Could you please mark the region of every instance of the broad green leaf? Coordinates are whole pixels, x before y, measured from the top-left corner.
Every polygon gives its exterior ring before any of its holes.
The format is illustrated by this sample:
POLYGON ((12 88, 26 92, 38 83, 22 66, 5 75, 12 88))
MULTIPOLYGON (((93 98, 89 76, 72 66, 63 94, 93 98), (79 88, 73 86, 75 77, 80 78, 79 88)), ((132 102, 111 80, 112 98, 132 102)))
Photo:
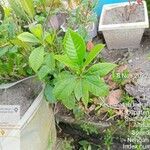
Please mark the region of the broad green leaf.
POLYGON ((85 76, 86 84, 87 82, 87 87, 92 94, 96 96, 100 96, 103 97, 108 95, 109 89, 108 87, 102 79, 98 76, 92 75, 88 75, 90 76, 85 76))
POLYGON ((24 21, 29 21, 29 20, 26 13, 25 12, 22 8, 21 3, 19 1, 15 0, 8 0, 10 6, 14 11, 16 15, 20 17, 20 18, 26 20, 24 21))
POLYGON ((78 101, 82 98, 83 94, 83 90, 82 85, 83 87, 82 80, 83 79, 80 79, 76 81, 76 83, 74 91, 75 96, 78 101))
POLYGON ((72 75, 66 75, 66 77, 61 79, 62 80, 58 80, 55 85, 54 89, 54 93, 56 97, 57 98, 61 100, 61 99, 65 99, 69 97, 70 97, 70 96, 72 93, 74 89, 76 81, 76 77, 72 75))
POLYGON ((82 101, 86 108, 89 102, 89 90, 87 82, 84 80, 83 83, 83 87, 82 85, 83 92, 82 101))
POLYGON ((75 71, 78 70, 79 70, 79 69, 78 65, 71 61, 68 57, 69 56, 63 55, 55 55, 55 59, 62 63, 68 67, 75 71))
POLYGON ((31 53, 29 57, 29 63, 32 69, 36 72, 37 72, 39 68, 40 68, 43 63, 44 59, 44 48, 43 47, 39 47, 35 49, 34 49, 31 53))
POLYGON ((71 30, 68 30, 65 36, 64 40, 64 44, 65 52, 67 55, 71 60, 79 65, 82 65, 83 63, 84 58, 85 56, 86 50, 86 46, 84 41, 82 37, 77 33, 71 30))
POLYGON ((88 69, 87 74, 98 75, 101 77, 104 77, 105 76, 113 70, 117 65, 116 64, 108 63, 99 63, 94 65, 88 69))
POLYGON ((31 46, 27 43, 24 42, 17 38, 13 39, 12 38, 11 43, 13 43, 15 45, 16 45, 25 49, 26 50, 31 49, 31 46))
POLYGON ((32 34, 28 32, 25 32, 21 33, 18 37, 18 39, 22 40, 21 41, 33 43, 40 43, 40 41, 32 34))
POLYGON ((47 32, 45 32, 44 37, 44 39, 47 43, 52 44, 53 44, 54 40, 54 36, 53 38, 54 35, 47 32))
POLYGON ((45 88, 44 93, 45 96, 47 101, 51 103, 55 103, 57 101, 53 93, 53 87, 49 84, 47 84, 45 88))
POLYGON ((84 61, 83 68, 84 68, 89 65, 98 54, 99 53, 103 50, 104 46, 103 44, 98 44, 92 49, 91 50, 91 51, 87 57, 85 63, 84 61))
POLYGON ((81 99, 84 105, 87 107, 89 100, 89 94, 88 87, 84 79, 80 79, 76 81, 76 85, 74 91, 75 96, 78 101, 81 99))
POLYGON ((20 0, 21 4, 21 5, 26 13, 27 13, 30 18, 33 19, 35 14, 34 3, 34 1, 32 0, 20 0))
POLYGON ((72 95, 68 97, 66 97, 66 98, 61 100, 64 106, 69 109, 72 110, 75 106, 75 99, 73 95, 72 95))
POLYGON ((31 25, 30 30, 34 36, 35 36, 39 39, 42 40, 43 34, 43 29, 41 24, 37 24, 37 25, 32 26, 31 25))
POLYGON ((52 53, 48 53, 45 57, 44 59, 44 63, 52 72, 55 68, 55 62, 54 55, 52 53))
POLYGON ((47 66, 45 65, 41 67, 37 73, 38 76, 40 80, 41 80, 48 75, 51 71, 51 69, 47 66))

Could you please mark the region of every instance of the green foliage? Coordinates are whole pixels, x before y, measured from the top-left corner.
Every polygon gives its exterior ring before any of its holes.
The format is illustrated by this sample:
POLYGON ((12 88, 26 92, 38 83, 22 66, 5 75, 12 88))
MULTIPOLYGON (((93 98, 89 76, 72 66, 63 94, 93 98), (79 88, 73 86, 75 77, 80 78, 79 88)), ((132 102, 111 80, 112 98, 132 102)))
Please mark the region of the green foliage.
POLYGON ((126 104, 132 104, 134 101, 134 97, 131 96, 126 93, 125 93, 122 98, 122 102, 126 104))
POLYGON ((88 32, 88 29, 87 29, 89 25, 93 25, 92 24, 97 22, 97 17, 96 13, 94 13, 93 9, 94 9, 97 2, 97 0, 93 0, 91 4, 91 1, 89 0, 77 0, 79 1, 71 2, 73 1, 68 1, 69 8, 68 8, 65 10, 68 15, 67 21, 66 24, 67 27, 65 28, 71 28, 73 30, 77 30, 77 32, 86 40, 84 41, 88 41, 92 39, 91 38, 88 32), (70 3, 77 3, 77 6, 72 8, 73 4, 70 3))
POLYGON ((44 48, 43 47, 39 47, 35 49, 34 49, 31 54, 29 58, 29 63, 32 68, 35 72, 37 72, 39 68, 40 68, 44 61, 44 48))
POLYGON ((21 30, 16 23, 12 18, 10 15, 9 11, 7 8, 7 12, 4 20, 0 26, 0 83, 10 82, 18 80, 24 78, 33 74, 33 72, 29 66, 28 62, 28 58, 30 53, 30 47, 23 43, 15 37, 17 36, 17 35, 21 30))
POLYGON ((24 32, 18 36, 18 40, 19 39, 25 42, 37 43, 41 42, 32 34, 27 32, 24 32))
POLYGON ((34 4, 34 0, 20 0, 20 3, 22 7, 27 14, 31 19, 33 19, 35 14, 34 4))
POLYGON ((30 27, 30 32, 24 32, 19 35, 18 34, 18 39, 22 41, 23 42, 27 43, 27 45, 31 45, 33 50, 32 51, 29 58, 29 63, 31 67, 38 76, 40 80, 46 79, 44 78, 47 77, 48 74, 53 74, 53 72, 57 70, 55 67, 54 52, 57 53, 62 50, 59 42, 61 42, 61 40, 59 41, 58 42, 59 38, 57 38, 57 33, 55 32, 48 31, 44 31, 42 25, 38 24, 37 25, 31 26, 30 27))
POLYGON ((56 55, 55 58, 66 66, 67 66, 70 71, 64 71, 59 74, 56 80, 55 86, 54 89, 54 93, 57 99, 61 100, 64 105, 69 109, 72 109, 75 105, 75 101, 78 100, 76 101, 82 100, 83 104, 86 106, 88 106, 90 93, 96 96, 98 96, 102 97, 107 96, 107 95, 109 91, 108 86, 107 86, 102 78, 115 68, 116 66, 115 64, 105 63, 99 63, 92 66, 89 66, 92 61, 97 55, 98 53, 102 51, 104 45, 100 44, 96 45, 87 56, 86 51, 86 49, 84 41, 80 35, 69 29, 65 36, 64 41, 64 54, 62 55, 56 55))
POLYGON ((81 148, 79 149, 81 150, 92 150, 91 144, 89 142, 85 141, 80 141, 79 144, 83 147, 81 148))
POLYGON ((150 16, 150 1, 148 0, 146 0, 147 4, 148 12, 150 16))
POLYGON ((20 0, 8 0, 9 4, 11 8, 15 13, 17 17, 18 16, 21 20, 22 19, 26 21, 30 20, 29 19, 27 15, 24 10, 23 10, 20 2, 18 1, 20 0))
POLYGON ((84 118, 84 114, 85 115, 83 110, 77 106, 78 107, 74 107, 73 112, 74 115, 76 120, 80 120, 84 118))
POLYGON ((33 74, 33 73, 28 64, 27 57, 22 53, 22 49, 16 46, 6 46, 8 47, 0 48, 0 83, 3 83, 20 79, 33 74))
POLYGON ((72 139, 70 140, 65 139, 62 144, 62 150, 73 150, 72 142, 73 140, 72 139))
POLYGON ((128 79, 129 75, 129 71, 127 70, 125 70, 121 73, 119 73, 114 70, 112 73, 112 80, 118 84, 120 85, 124 85, 124 82, 128 79))
POLYGON ((3 7, 0 5, 0 25, 1 23, 1 22, 4 18, 5 15, 3 7))
POLYGON ((81 127, 83 130, 84 131, 88 134, 86 135, 94 134, 98 134, 98 130, 93 124, 89 123, 85 123, 81 124, 81 127))
POLYGON ((51 103, 51 104, 56 102, 56 98, 54 96, 53 92, 53 88, 51 84, 47 83, 46 87, 45 88, 44 94, 46 98, 47 101, 51 103))
POLYGON ((101 150, 101 147, 99 145, 91 144, 90 142, 83 140, 78 143, 81 145, 81 146, 79 150, 91 150, 96 149, 97 150, 101 150))
POLYGON ((113 135, 111 130, 109 129, 108 128, 105 132, 104 139, 104 144, 107 148, 107 150, 111 150, 111 146, 113 143, 113 135))

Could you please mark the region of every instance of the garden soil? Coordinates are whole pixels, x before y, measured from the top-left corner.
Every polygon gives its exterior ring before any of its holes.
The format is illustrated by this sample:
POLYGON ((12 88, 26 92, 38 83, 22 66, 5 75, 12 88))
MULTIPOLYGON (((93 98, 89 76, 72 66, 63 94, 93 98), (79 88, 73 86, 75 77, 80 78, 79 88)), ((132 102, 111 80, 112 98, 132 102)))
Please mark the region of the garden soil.
POLYGON ((132 8, 128 5, 127 4, 124 8, 123 6, 111 9, 106 11, 104 15, 105 16, 104 19, 103 23, 104 25, 113 24, 129 23, 139 22, 143 22, 144 20, 144 9, 143 5, 134 4, 133 6, 132 4, 132 8))
POLYGON ((33 78, 32 78, 28 80, 24 80, 24 81, 14 85, 15 86, 9 87, 11 88, 0 89, 0 105, 19 105, 20 107, 20 113, 21 117, 22 117, 31 105, 36 97, 37 97, 39 93, 42 89, 41 83, 40 85, 36 80, 34 82, 33 78))

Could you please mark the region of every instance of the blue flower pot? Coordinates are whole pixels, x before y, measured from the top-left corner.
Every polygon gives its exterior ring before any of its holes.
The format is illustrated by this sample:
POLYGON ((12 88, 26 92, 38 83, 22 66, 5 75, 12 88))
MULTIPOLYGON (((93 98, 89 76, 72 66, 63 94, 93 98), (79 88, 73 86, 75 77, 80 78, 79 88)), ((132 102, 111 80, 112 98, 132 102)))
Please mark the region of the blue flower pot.
POLYGON ((97 14, 97 16, 100 16, 102 11, 103 5, 108 4, 119 3, 123 2, 127 2, 129 0, 98 0, 98 3, 95 9, 95 11, 97 14))

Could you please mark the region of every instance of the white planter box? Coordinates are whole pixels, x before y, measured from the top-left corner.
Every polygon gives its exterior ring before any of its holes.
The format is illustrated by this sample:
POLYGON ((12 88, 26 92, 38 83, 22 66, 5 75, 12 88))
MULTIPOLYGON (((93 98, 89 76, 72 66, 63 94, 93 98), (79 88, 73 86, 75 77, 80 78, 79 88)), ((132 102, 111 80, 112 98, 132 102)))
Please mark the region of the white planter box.
POLYGON ((128 23, 116 24, 112 24, 104 25, 103 22, 105 16, 105 12, 108 10, 122 6, 125 6, 130 4, 127 2, 120 3, 114 4, 108 4, 103 6, 102 14, 100 20, 99 27, 99 31, 102 31, 106 42, 107 44, 108 49, 115 49, 132 48, 138 48, 140 45, 141 40, 144 32, 145 28, 148 28, 149 26, 148 14, 146 2, 144 0, 143 2, 144 8, 144 12, 145 16, 144 17, 144 22, 128 23))
MULTIPOLYGON (((4 137, 0 138, 0 149, 7 150, 55 150, 56 134, 55 121, 53 111, 51 107, 49 105, 44 98, 43 93, 43 89, 36 94, 38 94, 31 106, 28 109, 17 125, 19 129, 14 129, 10 130, 6 129, 4 133, 9 133, 4 137)), ((18 84, 18 83, 25 82, 28 80, 33 80, 32 77, 30 78, 24 79, 20 81, 11 84, 1 85, 0 86, 0 90, 6 90, 18 84)), ((35 81, 31 81, 31 85, 33 83, 34 85, 35 81)))

